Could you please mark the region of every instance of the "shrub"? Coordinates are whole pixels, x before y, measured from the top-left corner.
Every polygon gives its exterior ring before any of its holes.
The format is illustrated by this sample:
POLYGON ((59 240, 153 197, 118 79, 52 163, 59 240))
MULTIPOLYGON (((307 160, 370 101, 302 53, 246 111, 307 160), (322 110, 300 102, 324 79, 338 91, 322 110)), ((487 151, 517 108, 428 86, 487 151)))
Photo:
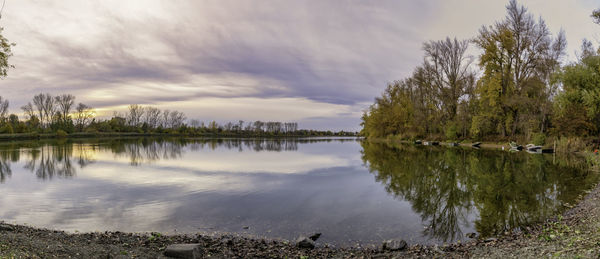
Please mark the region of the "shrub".
POLYGON ((590 169, 596 171, 600 170, 600 156, 598 153, 594 152, 586 152, 586 156, 585 154, 586 160, 587 162, 590 167, 590 169))
POLYGON ((447 140, 451 141, 457 139, 458 134, 456 124, 452 122, 449 122, 446 127, 445 134, 447 140))
POLYGON ((63 138, 67 137, 68 133, 63 130, 57 130, 56 132, 56 136, 59 138, 63 138))
POLYGON ((546 135, 542 133, 535 133, 532 138, 532 140, 533 144, 538 145, 544 145, 546 141, 546 135))
POLYGON ((2 127, 0 127, 0 133, 3 134, 13 134, 14 132, 14 131, 11 125, 10 124, 6 124, 2 127))
POLYGON ((98 133, 98 130, 97 129, 92 127, 89 127, 85 129, 84 132, 87 133, 98 133))
POLYGON ((570 153, 578 151, 582 151, 585 150, 586 146, 585 142, 581 139, 576 137, 560 137, 556 142, 556 148, 555 152, 562 153, 570 153))

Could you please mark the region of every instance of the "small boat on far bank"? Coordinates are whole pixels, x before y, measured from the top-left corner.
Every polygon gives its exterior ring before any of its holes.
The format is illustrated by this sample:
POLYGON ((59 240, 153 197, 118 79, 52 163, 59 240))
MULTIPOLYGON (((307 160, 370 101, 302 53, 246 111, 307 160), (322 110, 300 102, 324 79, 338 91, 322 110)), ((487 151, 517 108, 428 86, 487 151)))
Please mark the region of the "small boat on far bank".
POLYGON ((532 153, 540 154, 545 153, 554 153, 554 149, 552 148, 543 148, 542 146, 531 144, 527 144, 529 145, 526 145, 527 152, 532 153))
POLYGON ((510 147, 510 151, 519 151, 523 149, 523 146, 521 145, 519 145, 515 142, 511 142, 509 143, 510 147))
POLYGON ((483 143, 480 142, 475 142, 474 144, 473 142, 471 146, 473 147, 480 148, 481 144, 483 143))
POLYGON ((542 146, 532 144, 528 144, 527 143, 526 148, 528 151, 537 152, 539 150, 541 153, 542 146))

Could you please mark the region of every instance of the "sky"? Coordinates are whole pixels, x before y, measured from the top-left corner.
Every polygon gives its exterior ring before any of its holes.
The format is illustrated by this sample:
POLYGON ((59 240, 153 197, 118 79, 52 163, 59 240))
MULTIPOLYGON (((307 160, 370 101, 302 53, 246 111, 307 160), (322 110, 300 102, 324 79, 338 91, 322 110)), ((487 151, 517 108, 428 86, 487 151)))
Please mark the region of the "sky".
MULTIPOLYGON (((479 28, 503 19, 508 1, 476 0, 321 1, 317 0, 282 1, 269 0, 259 1, 211 0, 201 1, 116 0, 90 1, 70 0, 40 1, 7 0, 0 21, 4 36, 16 44, 9 62, 15 66, 0 83, 0 95, 10 100, 10 112, 17 113, 36 94, 41 92, 55 94, 70 93, 77 97, 76 101, 95 107, 100 115, 110 115, 114 111, 124 112, 130 103, 183 111, 188 118, 204 121, 295 121, 303 128, 359 131, 361 114, 384 89, 389 82, 407 77, 423 59, 422 42, 450 37, 470 39, 476 36, 479 28)), ((582 39, 587 38, 598 46, 600 42, 600 25, 593 24, 590 13, 600 7, 598 0, 521 0, 536 17, 542 17, 554 35, 564 29, 568 43, 567 56, 562 62, 574 62, 582 39)), ((469 53, 476 57, 477 51, 473 46, 469 53)))

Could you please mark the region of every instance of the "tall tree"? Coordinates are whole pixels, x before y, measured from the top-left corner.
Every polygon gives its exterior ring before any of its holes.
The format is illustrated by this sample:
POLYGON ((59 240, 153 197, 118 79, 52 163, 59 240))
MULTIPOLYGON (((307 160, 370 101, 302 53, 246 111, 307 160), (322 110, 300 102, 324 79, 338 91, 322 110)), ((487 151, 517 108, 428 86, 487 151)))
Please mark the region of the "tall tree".
POLYGON ((46 93, 43 98, 44 98, 43 103, 43 107, 46 124, 46 125, 50 125, 51 124, 57 108, 55 104, 55 99, 48 93, 46 93))
POLYGON ((43 93, 41 93, 39 94, 34 96, 33 99, 33 103, 35 106, 36 110, 38 113, 38 117, 40 121, 42 127, 44 127, 45 126, 44 121, 44 100, 45 98, 43 93))
POLYGON ((63 95, 56 96, 55 99, 56 104, 57 104, 61 119, 66 123, 68 120, 69 115, 75 101, 75 96, 74 96, 70 94, 61 94, 63 95))
POLYGON ((592 44, 588 41, 584 40, 581 47, 582 49, 578 62, 566 65, 556 74, 556 78, 562 87, 562 91, 554 99, 554 127, 558 135, 584 136, 598 134, 598 125, 600 125, 600 55, 593 48, 592 44))
POLYGON ((9 106, 9 102, 7 99, 3 99, 2 95, 1 97, 0 95, 0 125, 5 123, 7 119, 7 115, 9 106))
MULTIPOLYGON (((507 7, 507 14, 504 20, 499 22, 492 26, 480 28, 478 37, 473 41, 482 51, 479 64, 484 72, 477 85, 477 92, 480 97, 480 112, 474 119, 472 132, 479 132, 486 125, 498 125, 500 133, 504 136, 545 130, 547 111, 543 110, 548 106, 550 96, 552 92, 549 88, 549 77, 558 68, 560 59, 564 53, 566 41, 562 32, 554 39, 541 17, 537 22, 524 6, 519 6, 515 0, 511 0, 507 7)), ((498 129, 487 129, 493 131, 498 129)))
POLYGON ((2 34, 3 29, 4 28, 0 27, 0 79, 2 79, 6 77, 8 72, 8 69, 13 68, 14 68, 14 66, 9 64, 8 59, 13 55, 12 51, 12 47, 16 45, 14 43, 10 43, 2 34))
POLYGON ((137 127, 138 125, 139 127, 142 122, 142 118, 144 113, 144 108, 140 105, 136 104, 132 104, 128 106, 128 108, 127 121, 128 125, 137 127))
POLYGON ((33 99, 33 103, 39 115, 40 121, 43 127, 47 127, 51 122, 56 110, 54 98, 48 93, 44 94, 45 93, 41 93, 34 96, 33 99))
POLYGON ((472 87, 475 80, 475 73, 468 68, 472 62, 472 58, 466 54, 469 43, 469 41, 465 40, 460 41, 455 38, 452 41, 448 36, 445 40, 435 41, 431 41, 424 44, 423 48, 425 52, 425 61, 423 67, 432 80, 432 85, 436 91, 435 95, 439 99, 441 106, 440 108, 446 112, 444 116, 446 120, 453 121, 457 115, 457 111, 460 98, 467 93, 472 87))
POLYGON ((95 115, 95 111, 92 107, 82 103, 79 103, 76 108, 76 110, 75 123, 78 130, 81 131, 89 124, 95 115))
POLYGON ((155 107, 146 107, 144 113, 144 117, 143 121, 151 128, 155 128, 159 126, 160 122, 160 117, 161 113, 160 109, 159 109, 155 107))
POLYGON ((29 103, 25 105, 21 107, 21 108, 26 116, 27 116, 27 120, 33 119, 31 118, 36 115, 35 114, 35 113, 33 105, 32 106, 31 102, 27 102, 29 103))

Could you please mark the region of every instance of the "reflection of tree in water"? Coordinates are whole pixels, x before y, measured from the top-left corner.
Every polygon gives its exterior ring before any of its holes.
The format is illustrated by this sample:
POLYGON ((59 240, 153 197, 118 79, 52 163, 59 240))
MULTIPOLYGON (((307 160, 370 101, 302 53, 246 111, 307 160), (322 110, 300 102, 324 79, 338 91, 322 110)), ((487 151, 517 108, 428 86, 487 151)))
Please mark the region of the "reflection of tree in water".
POLYGON ((137 139, 114 139, 102 145, 102 147, 108 147, 115 156, 129 158, 130 164, 136 166, 155 161, 180 158, 185 151, 186 146, 193 151, 198 151, 204 149, 214 150, 218 148, 224 148, 232 150, 237 150, 241 152, 245 150, 251 150, 255 152, 266 151, 282 152, 283 151, 294 151, 298 150, 298 145, 304 143, 327 142, 335 141, 344 142, 351 141, 356 143, 357 139, 329 139, 291 138, 250 138, 246 139, 238 138, 228 138, 214 139, 208 138, 204 139, 196 138, 192 139, 176 138, 141 138, 137 139))
POLYGON ((298 148, 298 144, 300 140, 291 138, 291 139, 282 138, 276 139, 262 139, 258 138, 256 139, 213 139, 195 140, 194 143, 198 149, 202 149, 206 147, 212 150, 219 148, 236 149, 241 152, 245 150, 251 150, 256 152, 265 151, 273 151, 277 152, 286 151, 296 151, 298 148))
POLYGON ((12 174, 11 166, 10 162, 15 162, 19 161, 20 157, 20 152, 18 148, 16 148, 12 145, 7 145, 9 146, 1 146, 0 149, 0 183, 4 183, 8 177, 10 177, 12 174))
POLYGON ((582 190, 591 186, 598 178, 593 174, 588 174, 584 167, 573 168, 552 162, 552 157, 539 155, 515 154, 485 150, 477 151, 458 148, 420 147, 409 145, 397 145, 391 146, 380 143, 363 142, 362 159, 377 180, 383 184, 388 192, 411 203, 415 212, 420 213, 423 221, 427 224, 424 234, 443 241, 452 241, 462 237, 461 225, 470 225, 467 215, 479 213, 479 218, 475 220, 475 228, 483 236, 490 236, 520 226, 527 225, 551 216, 566 202, 572 202, 582 190))
POLYGON ((20 151, 25 154, 25 169, 35 173, 40 179, 51 179, 56 176, 61 177, 73 177, 76 173, 76 165, 82 168, 94 162, 94 156, 98 151, 107 150, 111 152, 117 157, 126 157, 130 160, 130 164, 136 166, 154 161, 180 158, 188 145, 194 151, 205 149, 213 150, 219 148, 233 149, 241 151, 250 150, 257 152, 262 151, 294 151, 298 150, 298 144, 307 143, 339 141, 358 141, 354 139, 337 139, 281 138, 264 139, 257 138, 241 139, 237 138, 225 139, 146 138, 121 138, 119 139, 111 139, 47 141, 37 141, 16 143, 0 147, 0 182, 4 182, 11 174, 11 170, 9 160, 19 161, 20 151))
POLYGON ((60 142, 56 143, 51 143, 41 144, 37 147, 25 150, 28 156, 24 168, 34 172, 38 178, 46 180, 58 177, 70 178, 76 175, 76 168, 73 163, 74 159, 81 169, 93 161, 93 147, 80 144, 76 144, 69 142, 60 142))
POLYGON ((119 140, 111 141, 109 146, 114 155, 118 157, 123 156, 129 158, 130 164, 135 166, 163 159, 173 159, 180 158, 183 152, 183 148, 186 146, 186 142, 174 140, 139 138, 141 139, 130 140, 119 140))

